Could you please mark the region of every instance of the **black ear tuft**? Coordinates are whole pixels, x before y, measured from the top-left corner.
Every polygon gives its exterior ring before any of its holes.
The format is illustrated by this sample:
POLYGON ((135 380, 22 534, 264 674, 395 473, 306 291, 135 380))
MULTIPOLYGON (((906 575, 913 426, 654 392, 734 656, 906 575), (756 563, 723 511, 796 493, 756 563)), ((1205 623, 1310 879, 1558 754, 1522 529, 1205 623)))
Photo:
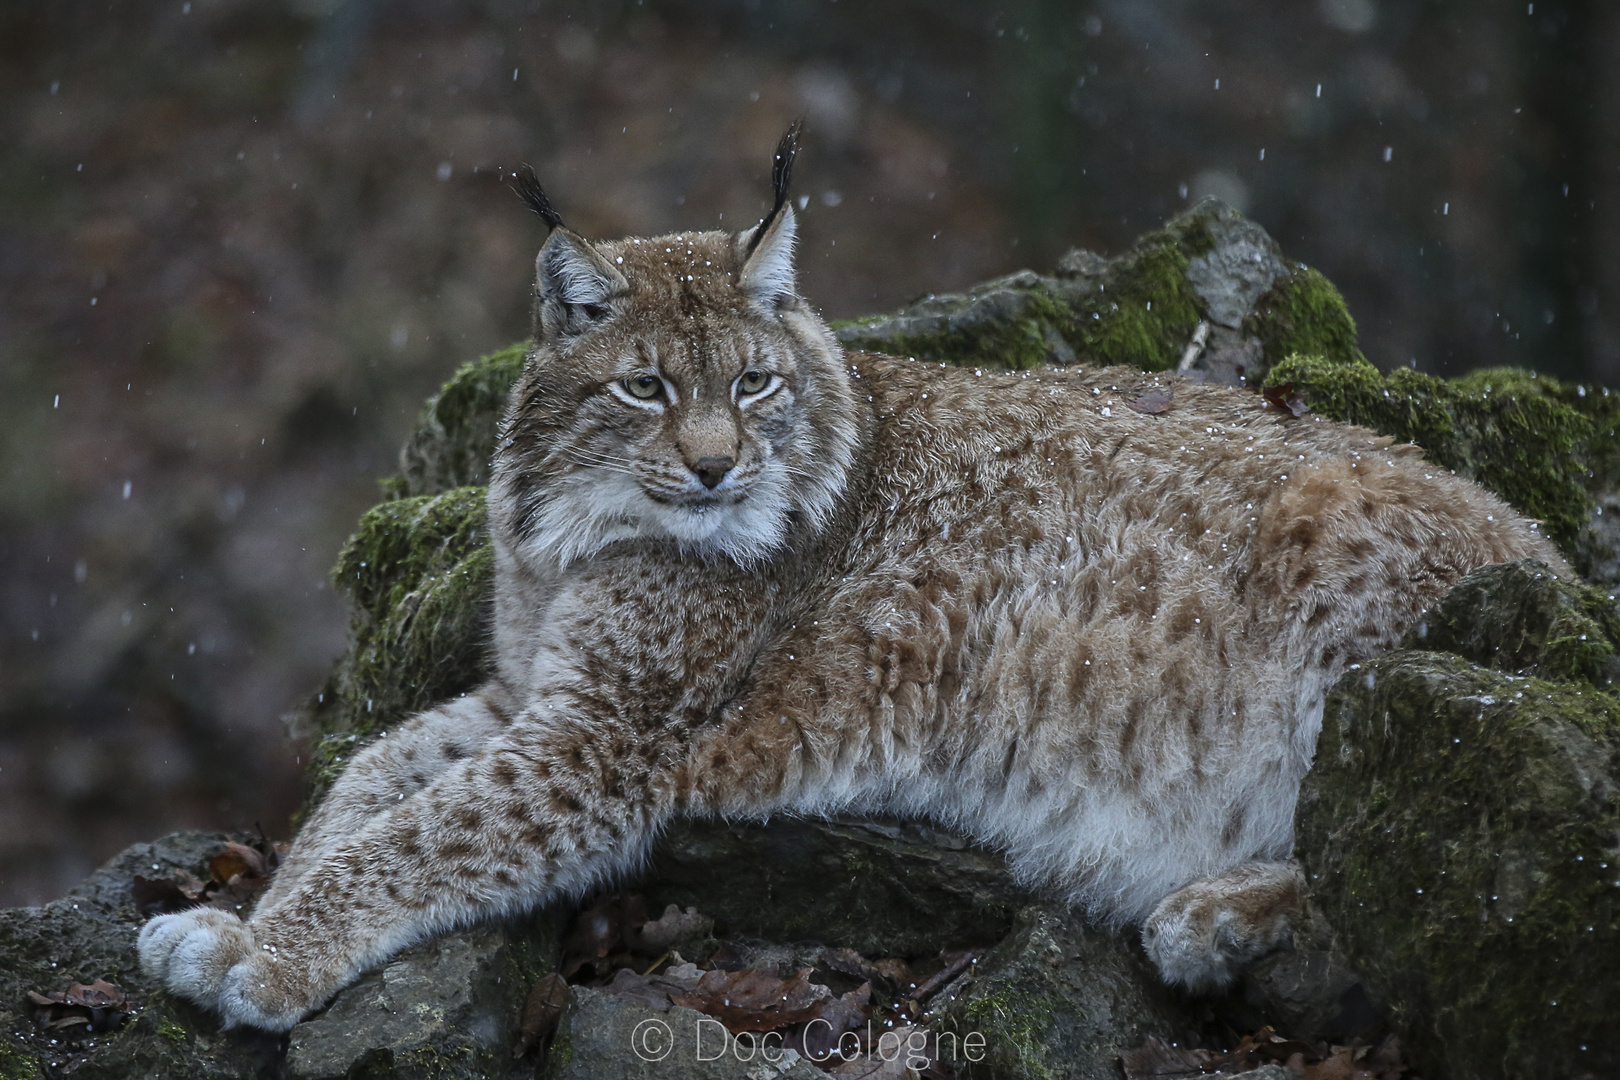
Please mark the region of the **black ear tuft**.
POLYGON ((802 120, 795 120, 781 138, 775 151, 772 174, 774 204, 771 211, 755 230, 745 256, 753 251, 782 211, 788 199, 792 170, 802 127, 802 120))
POLYGON ((512 188, 526 203, 530 209, 544 220, 551 230, 563 226, 562 220, 545 193, 532 168, 527 164, 521 164, 513 175, 512 188))

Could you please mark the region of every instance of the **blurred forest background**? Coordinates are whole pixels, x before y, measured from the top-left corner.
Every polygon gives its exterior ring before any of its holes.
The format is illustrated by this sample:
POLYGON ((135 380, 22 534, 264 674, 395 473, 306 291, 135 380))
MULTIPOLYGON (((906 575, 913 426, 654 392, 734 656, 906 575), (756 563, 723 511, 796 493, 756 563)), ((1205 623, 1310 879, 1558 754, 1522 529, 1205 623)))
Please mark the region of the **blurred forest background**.
POLYGON ((326 575, 428 395, 459 362, 527 335, 529 275, 544 229, 499 182, 497 170, 531 162, 574 229, 596 236, 751 224, 765 208, 771 146, 792 117, 808 122, 795 188, 811 200, 802 220, 802 287, 830 318, 869 313, 1026 266, 1047 270, 1070 245, 1113 252, 1206 192, 1226 198, 1344 290, 1373 361, 1439 372, 1514 363, 1577 379, 1620 382, 1620 6, 1604 0, 684 0, 13 0, 0 7, 0 905, 56 896, 121 846, 178 827, 262 826, 280 839, 299 795, 298 758, 280 719, 315 687, 344 638, 346 611, 326 575))

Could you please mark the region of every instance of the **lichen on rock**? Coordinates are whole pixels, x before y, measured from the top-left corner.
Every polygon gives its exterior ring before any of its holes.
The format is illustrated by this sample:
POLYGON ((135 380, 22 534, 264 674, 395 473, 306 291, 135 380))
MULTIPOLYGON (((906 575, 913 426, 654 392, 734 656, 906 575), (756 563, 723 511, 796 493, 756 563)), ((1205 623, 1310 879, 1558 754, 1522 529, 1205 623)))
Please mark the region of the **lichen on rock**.
POLYGON ((1358 968, 1389 1007, 1425 1075, 1598 1077, 1620 1074, 1620 984, 1612 964, 1620 943, 1620 701, 1604 688, 1614 653, 1612 608, 1593 590, 1558 580, 1537 564, 1485 568, 1468 577, 1406 641, 1463 650, 1471 657, 1409 648, 1382 657, 1343 678, 1330 693, 1315 763, 1304 782, 1298 807, 1296 848, 1317 899, 1358 968), (1571 648, 1563 631, 1584 625, 1601 640, 1593 649, 1571 648))

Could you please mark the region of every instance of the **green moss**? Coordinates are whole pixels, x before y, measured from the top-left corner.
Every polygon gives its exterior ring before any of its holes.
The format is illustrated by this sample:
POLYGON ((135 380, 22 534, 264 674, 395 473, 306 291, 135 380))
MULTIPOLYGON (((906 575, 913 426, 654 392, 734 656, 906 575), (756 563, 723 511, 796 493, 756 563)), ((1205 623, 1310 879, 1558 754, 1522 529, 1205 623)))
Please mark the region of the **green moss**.
POLYGON ((493 555, 489 542, 482 488, 464 486, 436 496, 420 496, 383 503, 369 511, 340 555, 333 579, 353 600, 350 647, 311 709, 317 738, 308 772, 313 796, 324 790, 363 741, 411 714, 474 687, 486 672, 485 642, 491 610, 493 555))
POLYGON ((403 476, 384 484, 389 498, 439 493, 455 487, 487 484, 488 468, 494 449, 495 432, 506 405, 510 388, 519 375, 530 344, 515 343, 462 366, 426 405, 418 429, 400 453, 403 476))
POLYGON ((1620 684, 1620 619, 1612 595, 1596 587, 1554 577, 1548 567, 1536 561, 1482 567, 1466 575, 1404 638, 1403 647, 1450 652, 1480 665, 1504 671, 1608 689, 1620 684))
MULTIPOLYGON (((992 312, 980 312, 963 303, 963 316, 926 320, 926 329, 915 331, 860 333, 840 335, 847 346, 963 366, 1022 369, 1032 368, 1047 362, 1055 352, 1069 345, 1065 328, 1071 328, 1075 318, 1067 305, 1042 286, 1013 290, 1001 297, 992 312)), ((877 327, 890 321, 886 316, 840 324, 847 327, 877 327)))
POLYGON ((1048 1061, 1047 1044, 1054 1017, 1054 1010, 1046 1000, 1016 987, 1002 987, 974 998, 963 1012, 964 1021, 960 1026, 962 1034, 978 1032, 985 1036, 986 1062, 992 1074, 1024 1080, 1059 1080, 1048 1061))
POLYGON ((156 1029, 158 1034, 176 1043, 184 1043, 187 1039, 189 1034, 186 1028, 169 1016, 161 1016, 156 1023, 156 1029))
POLYGON ((417 1080, 448 1080, 455 1078, 494 1077, 500 1072, 489 1055, 479 1053, 471 1046, 460 1042, 446 1045, 432 1045, 404 1051, 394 1051, 392 1076, 417 1080))
POLYGON ((1341 295, 1328 279, 1313 268, 1298 265, 1292 273, 1278 280, 1255 305, 1254 313, 1245 320, 1245 330, 1262 342, 1265 365, 1268 370, 1294 354, 1322 357, 1333 363, 1354 364, 1365 359, 1358 348, 1355 324, 1341 295))
POLYGON ((1134 248, 1112 266, 1101 290, 1081 300, 1066 334, 1081 357, 1101 364, 1128 364, 1152 371, 1174 368, 1200 320, 1199 302, 1185 276, 1189 259, 1209 248, 1197 242, 1200 236, 1208 240, 1208 227, 1178 231, 1170 228, 1146 235, 1134 248))
POLYGON ((1419 1068, 1458 1076, 1609 1075, 1620 1065, 1620 987, 1612 963, 1620 951, 1620 801, 1613 775, 1620 753, 1620 700, 1587 684, 1512 677, 1440 653, 1404 651, 1384 657, 1342 680, 1330 693, 1315 765, 1301 793, 1296 850, 1311 876, 1313 892, 1365 976, 1392 1008, 1412 1047, 1447 1047, 1445 1061, 1418 1061, 1419 1068))
POLYGON ((967 366, 1028 369, 1061 357, 1101 364, 1125 364, 1161 371, 1176 365, 1200 318, 1199 300, 1185 277, 1189 260, 1213 249, 1215 240, 1201 211, 1183 216, 1144 236, 1100 272, 1064 278, 1043 278, 1026 271, 985 285, 960 296, 933 297, 897 315, 884 315, 833 324, 840 340, 849 347, 967 366))
MULTIPOLYGON (((1490 369, 1448 380, 1402 368, 1385 375, 1359 356, 1346 361, 1317 355, 1292 355, 1271 369, 1265 380, 1267 387, 1290 383, 1304 395, 1314 413, 1364 426, 1423 447, 1431 461, 1487 486, 1525 515, 1543 521, 1549 537, 1568 553, 1592 511, 1588 458, 1611 453, 1597 436, 1598 426, 1571 401, 1577 401, 1558 380, 1515 369, 1490 369)), ((1583 400, 1608 403, 1600 394, 1583 400)))
POLYGON ((45 1075, 37 1056, 29 1050, 6 1036, 0 1036, 0 1080, 41 1080, 45 1075))

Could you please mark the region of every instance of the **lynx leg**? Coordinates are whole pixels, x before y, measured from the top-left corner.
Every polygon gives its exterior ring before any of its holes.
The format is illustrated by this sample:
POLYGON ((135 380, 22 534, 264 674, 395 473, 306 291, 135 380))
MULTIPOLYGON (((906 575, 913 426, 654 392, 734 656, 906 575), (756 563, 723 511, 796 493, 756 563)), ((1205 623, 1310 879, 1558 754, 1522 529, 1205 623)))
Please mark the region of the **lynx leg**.
POLYGON ((288 856, 258 905, 266 908, 278 902, 305 872, 347 839, 358 833, 369 819, 396 806, 434 780, 455 762, 482 752, 505 723, 502 713, 486 698, 487 690, 453 700, 413 717, 370 744, 354 757, 301 829, 288 856))
POLYGON ((1184 887, 1161 900, 1143 926, 1143 943, 1165 981, 1197 993, 1212 993, 1227 988, 1246 964, 1291 941, 1291 924, 1303 910, 1307 888, 1296 864, 1275 862, 1250 862, 1184 887))
POLYGON ((482 752, 452 763, 420 790, 365 819, 351 836, 333 832, 329 849, 243 923, 218 911, 195 909, 154 919, 142 929, 138 944, 143 969, 171 991, 223 1016, 228 1026, 246 1025, 273 1031, 286 1031, 363 970, 424 937, 485 918, 530 909, 558 891, 581 890, 641 858, 670 805, 671 777, 654 736, 578 723, 532 721, 519 718, 487 742, 482 752))

